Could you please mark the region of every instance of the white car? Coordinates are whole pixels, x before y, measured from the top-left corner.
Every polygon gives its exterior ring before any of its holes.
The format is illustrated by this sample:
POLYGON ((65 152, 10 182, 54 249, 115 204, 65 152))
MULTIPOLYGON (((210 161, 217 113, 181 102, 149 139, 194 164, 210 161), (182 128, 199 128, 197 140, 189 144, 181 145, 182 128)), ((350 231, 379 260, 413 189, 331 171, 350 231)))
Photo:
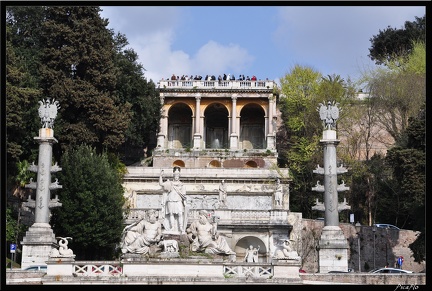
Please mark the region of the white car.
POLYGON ((371 271, 368 273, 379 273, 381 274, 386 273, 390 273, 395 274, 414 273, 411 271, 402 269, 394 268, 380 268, 371 271))
POLYGON ((26 271, 40 271, 47 272, 47 265, 33 265, 35 266, 30 266, 24 269, 26 271))
POLYGON ((393 225, 389 224, 374 224, 374 226, 381 228, 392 229, 396 230, 400 230, 401 229, 393 225))

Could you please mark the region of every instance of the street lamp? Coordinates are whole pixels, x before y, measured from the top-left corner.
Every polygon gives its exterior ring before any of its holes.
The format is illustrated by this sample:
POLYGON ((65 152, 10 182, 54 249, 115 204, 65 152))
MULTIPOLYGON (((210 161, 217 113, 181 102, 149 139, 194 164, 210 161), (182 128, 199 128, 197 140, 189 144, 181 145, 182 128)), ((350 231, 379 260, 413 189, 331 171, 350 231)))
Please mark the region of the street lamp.
POLYGON ((375 270, 375 254, 376 248, 375 249, 376 244, 375 246, 376 238, 376 232, 377 228, 376 225, 373 225, 372 229, 373 233, 373 245, 374 249, 373 256, 373 266, 375 270))
POLYGON ((360 245, 360 237, 361 225, 358 221, 355 225, 356 233, 357 231, 358 247, 358 256, 359 264, 358 269, 359 267, 359 274, 361 271, 361 262, 360 245))

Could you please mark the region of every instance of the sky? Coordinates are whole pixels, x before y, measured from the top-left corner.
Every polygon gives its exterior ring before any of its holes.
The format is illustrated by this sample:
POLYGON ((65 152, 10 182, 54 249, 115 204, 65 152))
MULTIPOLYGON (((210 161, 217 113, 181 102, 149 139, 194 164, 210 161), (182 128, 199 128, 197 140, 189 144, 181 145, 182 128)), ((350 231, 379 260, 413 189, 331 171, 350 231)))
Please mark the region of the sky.
POLYGON ((373 69, 375 65, 368 56, 371 44, 370 39, 389 26, 398 29, 403 28, 406 21, 415 21, 415 17, 423 17, 426 13, 426 3, 415 2, 406 7, 394 2, 394 6, 364 6, 360 2, 358 6, 256 6, 152 6, 101 6, 101 17, 109 20, 108 28, 125 35, 129 42, 128 47, 133 49, 139 56, 138 62, 145 68, 144 76, 156 82, 174 75, 214 75, 233 74, 237 77, 241 74, 248 76, 254 75, 259 79, 269 79, 279 83, 279 79, 289 73, 292 68, 297 65, 310 67, 324 75, 339 75, 344 79, 357 80, 363 72, 373 69))

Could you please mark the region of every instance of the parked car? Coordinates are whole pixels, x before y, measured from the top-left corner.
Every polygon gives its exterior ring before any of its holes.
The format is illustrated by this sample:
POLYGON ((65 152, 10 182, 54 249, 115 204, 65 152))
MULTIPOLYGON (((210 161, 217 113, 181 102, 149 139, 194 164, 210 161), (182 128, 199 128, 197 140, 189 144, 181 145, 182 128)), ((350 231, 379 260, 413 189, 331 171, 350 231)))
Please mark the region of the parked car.
POLYGON ((299 269, 299 273, 306 273, 306 271, 302 269, 299 269))
POLYGON ((353 269, 352 268, 348 268, 347 271, 330 271, 327 273, 349 273, 353 271, 353 269))
POLYGON ((33 265, 35 266, 30 266, 24 269, 26 271, 40 271, 47 272, 47 265, 33 265))
POLYGON ((386 273, 396 273, 400 274, 407 273, 414 273, 411 271, 402 269, 394 268, 379 268, 371 271, 368 273, 381 273, 379 274, 386 273))
POLYGON ((374 226, 381 228, 392 229, 396 230, 400 230, 401 229, 393 225, 389 224, 374 224, 374 226))

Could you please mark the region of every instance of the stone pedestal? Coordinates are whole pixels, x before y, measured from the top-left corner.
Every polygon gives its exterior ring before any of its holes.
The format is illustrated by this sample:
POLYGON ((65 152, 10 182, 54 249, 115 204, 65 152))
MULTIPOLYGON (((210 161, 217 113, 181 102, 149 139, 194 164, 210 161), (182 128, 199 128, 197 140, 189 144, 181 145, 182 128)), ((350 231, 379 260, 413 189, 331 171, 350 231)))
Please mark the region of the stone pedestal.
POLYGON ((267 149, 272 150, 273 150, 277 147, 275 146, 276 144, 276 140, 274 135, 272 133, 271 135, 267 135, 267 149))
POLYGON ((22 247, 22 254, 21 269, 34 265, 45 265, 49 258, 50 251, 56 246, 57 240, 56 242, 55 236, 49 224, 47 223, 34 223, 29 229, 26 234, 21 243, 22 247))
POLYGON ((57 257, 55 258, 51 257, 47 262, 47 276, 60 276, 58 275, 66 276, 70 276, 74 271, 74 265, 75 261, 74 257, 57 257))
POLYGON ((299 260, 277 259, 273 259, 272 261, 272 265, 274 265, 274 278, 287 278, 298 279, 300 280, 299 274, 299 270, 301 266, 301 261, 299 260))
POLYGON ((149 258, 144 255, 139 254, 125 253, 127 254, 123 254, 121 258, 123 262, 135 262, 139 261, 139 262, 143 261, 147 261, 148 259, 149 258))
POLYGON ((193 139, 193 148, 196 149, 201 149, 201 135, 197 133, 195 133, 193 139))
POLYGON ((165 135, 162 133, 158 133, 157 138, 157 149, 163 149, 165 148, 164 143, 165 145, 165 135))
POLYGON ((319 273, 327 273, 330 271, 348 271, 348 250, 349 246, 343 232, 339 226, 324 226, 318 246, 319 250, 319 273))
POLYGON ((160 258, 163 259, 177 258, 180 257, 179 252, 161 252, 160 254, 160 258))
POLYGON ((238 135, 236 133, 232 133, 230 136, 230 150, 235 150, 239 147, 237 147, 238 141, 238 135))

